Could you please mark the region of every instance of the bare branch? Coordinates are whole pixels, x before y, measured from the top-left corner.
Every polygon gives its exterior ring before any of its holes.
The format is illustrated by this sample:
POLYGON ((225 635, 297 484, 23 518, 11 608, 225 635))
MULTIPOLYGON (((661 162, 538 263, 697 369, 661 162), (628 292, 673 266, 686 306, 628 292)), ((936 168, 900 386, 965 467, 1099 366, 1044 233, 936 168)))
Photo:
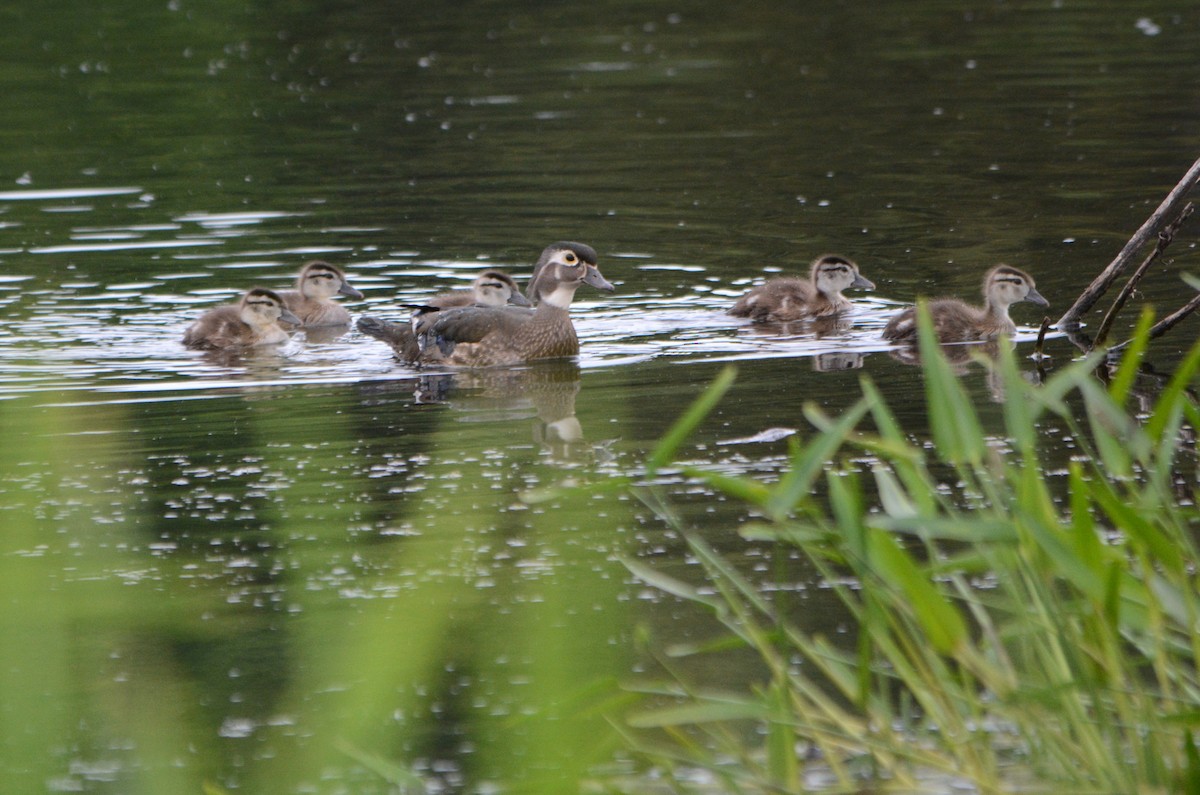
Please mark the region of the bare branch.
MULTIPOLYGON (((1175 312, 1153 325, 1148 333, 1149 339, 1154 339, 1164 334, 1177 324, 1200 308, 1200 292, 1186 304, 1175 312)), ((1129 344, 1128 340, 1110 348, 1109 351, 1117 351, 1129 344)))
POLYGON ((1151 266, 1173 240, 1180 227, 1193 212, 1194 206, 1190 201, 1174 221, 1158 233, 1158 240, 1154 249, 1139 266, 1124 286, 1103 319, 1096 333, 1094 347, 1103 347, 1116 316, 1133 293, 1137 285, 1151 266))
POLYGON ((1056 325, 1063 330, 1078 325, 1080 317, 1092 307, 1134 259, 1139 251, 1177 211, 1200 180, 1200 158, 1193 163, 1183 178, 1168 195, 1153 214, 1149 217, 1126 244, 1118 255, 1096 278, 1059 320, 1056 325))

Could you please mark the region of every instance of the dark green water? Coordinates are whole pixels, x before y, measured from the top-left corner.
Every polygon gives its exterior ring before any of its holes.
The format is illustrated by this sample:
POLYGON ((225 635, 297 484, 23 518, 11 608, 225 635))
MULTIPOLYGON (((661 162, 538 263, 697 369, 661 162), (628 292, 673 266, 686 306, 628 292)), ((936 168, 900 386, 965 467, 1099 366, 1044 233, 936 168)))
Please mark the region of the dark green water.
MULTIPOLYGON (((860 376, 874 378, 913 433, 926 433, 919 376, 877 339, 889 315, 920 292, 976 296, 982 272, 1001 260, 1031 270, 1056 317, 1115 253, 1200 153, 1200 21, 1192 10, 1126 2, 640 3, 171 3, 23 3, 0 12, 0 437, 2 469, 0 777, 7 792, 200 792, 203 785, 248 792, 385 792, 384 765, 410 766, 433 792, 571 791, 620 745, 591 708, 648 670, 640 635, 657 644, 710 637, 708 623, 632 579, 618 558, 640 557, 684 578, 692 573, 681 544, 646 508, 620 491, 526 499, 561 482, 597 484, 638 471, 654 441, 728 361, 739 365, 739 382, 681 456, 772 480, 786 461, 786 442, 744 442, 767 428, 802 428, 805 401, 835 412, 855 401, 860 376), (593 244, 616 294, 580 291, 574 312, 583 347, 578 363, 444 377, 412 372, 358 333, 318 340, 299 335, 279 351, 230 362, 183 349, 181 332, 201 311, 256 285, 284 287, 307 258, 341 263, 367 298, 350 309, 399 318, 402 303, 462 283, 490 264, 524 276, 543 245, 562 238, 593 244), (878 289, 857 299, 853 329, 829 338, 759 333, 723 313, 756 279, 798 270, 826 250, 853 256, 878 289)), ((808 570, 736 538, 743 511, 668 473, 662 482, 697 528, 774 589, 805 591, 808 570)), ((1168 269, 1146 281, 1140 299, 1164 312, 1184 299, 1177 272, 1198 269, 1194 229, 1184 228, 1168 269)), ((963 376, 986 421, 1001 427, 996 397, 977 365, 963 376)), ((1150 357, 1166 369, 1197 335, 1194 321, 1157 344, 1150 357)), ((807 621, 839 626, 816 590, 796 599, 807 621)), ((741 687, 756 671, 732 665, 698 674, 720 686, 741 687)), ((1042 319, 1034 306, 1016 305, 1012 315, 1028 328, 1042 319)), ((1053 338, 1051 368, 1075 351, 1053 338)))

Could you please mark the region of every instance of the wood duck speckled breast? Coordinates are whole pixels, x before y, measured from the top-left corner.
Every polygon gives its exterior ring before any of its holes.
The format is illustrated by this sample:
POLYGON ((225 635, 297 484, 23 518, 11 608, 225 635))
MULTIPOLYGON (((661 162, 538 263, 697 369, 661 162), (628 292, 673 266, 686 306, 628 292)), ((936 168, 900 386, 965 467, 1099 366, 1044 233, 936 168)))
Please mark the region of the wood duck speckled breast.
POLYGON ((844 289, 874 289, 875 285, 860 274, 858 267, 853 261, 839 255, 823 255, 813 261, 809 278, 789 277, 774 278, 754 288, 739 299, 729 311, 731 315, 750 318, 757 322, 790 322, 807 318, 831 316, 849 309, 852 304, 841 294, 844 289))
POLYGON ((295 288, 278 291, 286 306, 300 321, 299 325, 309 327, 348 325, 351 319, 350 314, 346 309, 331 299, 337 294, 361 301, 363 294, 349 284, 343 271, 338 267, 323 261, 312 261, 304 265, 298 276, 295 288))
POLYGON ((514 364, 533 360, 577 355, 579 348, 577 336, 569 315, 569 307, 579 286, 585 284, 607 291, 615 289, 598 271, 594 249, 582 244, 564 242, 553 244, 544 251, 536 267, 531 283, 535 307, 474 305, 440 310, 431 324, 422 326, 430 342, 414 356, 412 348, 380 333, 379 321, 363 317, 358 324, 360 331, 389 343, 400 357, 411 363, 443 362, 449 364, 475 367, 514 364))
MULTIPOLYGON (((391 346, 399 358, 409 362, 415 362, 421 359, 429 341, 428 332, 439 311, 476 305, 498 307, 508 304, 527 307, 531 304, 520 291, 512 277, 498 269, 488 269, 474 279, 470 288, 452 290, 434 296, 421 304, 403 304, 414 311, 410 323, 394 323, 371 316, 361 317, 357 324, 358 330, 391 346)), ((428 362, 441 357, 440 353, 433 350, 425 357, 428 362)))
POLYGON ((282 343, 289 339, 289 334, 279 325, 279 321, 295 324, 299 324, 299 319, 285 307, 282 299, 276 292, 262 288, 253 288, 245 294, 239 304, 219 307, 206 312, 186 330, 183 339, 184 345, 197 349, 216 350, 282 343))
MULTIPOLYGON (((1022 270, 1006 265, 997 265, 985 275, 982 290, 985 300, 984 307, 972 306, 958 299, 946 298, 929 301, 927 307, 939 342, 963 342, 994 339, 1000 336, 1014 334, 1017 328, 1008 315, 1010 304, 1026 301, 1045 307, 1050 303, 1037 291, 1032 277, 1022 270)), ((891 318, 882 334, 884 339, 901 343, 915 343, 917 336, 916 308, 910 307, 891 318)))

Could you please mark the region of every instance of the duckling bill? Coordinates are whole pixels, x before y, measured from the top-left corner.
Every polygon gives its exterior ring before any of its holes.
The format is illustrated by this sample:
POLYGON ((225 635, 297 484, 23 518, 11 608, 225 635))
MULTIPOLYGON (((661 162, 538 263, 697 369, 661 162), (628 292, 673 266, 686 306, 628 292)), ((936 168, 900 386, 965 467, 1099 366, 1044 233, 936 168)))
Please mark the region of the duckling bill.
POLYGON ((239 304, 219 307, 206 312, 185 331, 183 342, 187 347, 208 350, 217 350, 283 343, 289 339, 288 333, 279 325, 279 321, 299 325, 300 319, 284 306, 282 298, 274 291, 263 288, 253 288, 245 294, 239 304))

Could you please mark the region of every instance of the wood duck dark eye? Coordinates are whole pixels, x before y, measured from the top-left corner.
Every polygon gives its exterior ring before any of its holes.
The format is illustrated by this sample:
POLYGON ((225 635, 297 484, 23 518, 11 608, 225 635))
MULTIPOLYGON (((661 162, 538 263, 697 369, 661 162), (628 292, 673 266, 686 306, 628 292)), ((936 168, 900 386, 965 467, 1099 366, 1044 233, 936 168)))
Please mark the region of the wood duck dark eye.
POLYGON ((578 264, 578 258, 575 254, 571 252, 567 252, 564 256, 564 262, 568 265, 574 265, 578 264))

